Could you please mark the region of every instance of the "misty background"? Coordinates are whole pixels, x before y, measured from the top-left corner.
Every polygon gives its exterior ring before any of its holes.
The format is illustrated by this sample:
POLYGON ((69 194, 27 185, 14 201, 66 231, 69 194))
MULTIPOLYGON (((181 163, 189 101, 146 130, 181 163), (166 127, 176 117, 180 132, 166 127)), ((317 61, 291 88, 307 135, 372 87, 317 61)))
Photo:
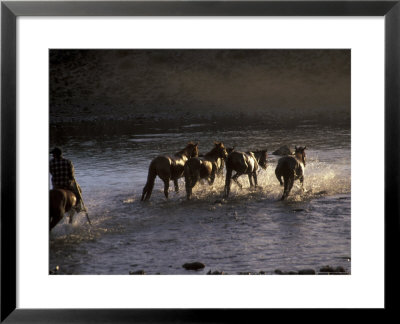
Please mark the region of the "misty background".
POLYGON ((305 123, 337 125, 350 127, 350 90, 351 50, 199 50, 50 50, 50 128, 72 127, 78 123, 89 123, 107 129, 130 127, 142 127, 154 123, 179 126, 197 122, 231 125, 249 123, 272 126, 291 126, 305 123))

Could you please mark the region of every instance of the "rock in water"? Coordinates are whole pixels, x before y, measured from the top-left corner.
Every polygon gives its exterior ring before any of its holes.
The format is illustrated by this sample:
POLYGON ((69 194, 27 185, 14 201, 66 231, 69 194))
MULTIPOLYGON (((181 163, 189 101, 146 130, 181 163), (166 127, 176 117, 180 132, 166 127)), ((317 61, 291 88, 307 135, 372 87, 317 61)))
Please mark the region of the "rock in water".
POLYGON ((345 269, 343 267, 339 266, 334 269, 336 273, 344 273, 345 271, 345 269))
POLYGON ((204 268, 206 266, 203 263, 199 262, 194 262, 190 263, 186 263, 182 265, 184 266, 181 266, 187 270, 199 270, 204 268))
POLYGON ((129 274, 132 275, 144 275, 146 274, 144 270, 139 270, 137 271, 129 271, 129 274))
POLYGON ((328 265, 321 268, 320 271, 322 273, 346 273, 345 269, 343 267, 339 266, 335 268, 332 267, 328 265))
POLYGON ((315 270, 311 269, 302 269, 304 270, 300 270, 298 273, 301 275, 314 275, 316 274, 315 270))
POLYGON ((320 267, 320 272, 334 272, 334 270, 331 266, 327 265, 328 266, 325 266, 321 268, 320 267))
POLYGON ((271 154, 275 155, 292 155, 292 151, 289 146, 285 145, 283 146, 282 146, 271 154))

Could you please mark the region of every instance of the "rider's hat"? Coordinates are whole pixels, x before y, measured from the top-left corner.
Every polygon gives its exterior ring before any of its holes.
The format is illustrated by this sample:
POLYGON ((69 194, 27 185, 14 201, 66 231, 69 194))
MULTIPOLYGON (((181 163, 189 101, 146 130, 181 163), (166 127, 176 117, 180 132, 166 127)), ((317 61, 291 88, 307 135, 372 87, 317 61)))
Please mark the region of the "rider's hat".
POLYGON ((54 148, 50 151, 50 153, 55 155, 57 156, 61 156, 62 154, 62 150, 60 148, 56 147, 54 148))

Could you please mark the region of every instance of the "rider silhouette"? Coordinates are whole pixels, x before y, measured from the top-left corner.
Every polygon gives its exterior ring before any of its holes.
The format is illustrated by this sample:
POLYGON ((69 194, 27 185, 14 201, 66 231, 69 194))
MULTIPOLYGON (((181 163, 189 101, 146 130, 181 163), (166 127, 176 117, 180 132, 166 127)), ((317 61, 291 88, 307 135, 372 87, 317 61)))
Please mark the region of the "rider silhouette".
POLYGON ((77 212, 84 211, 85 209, 83 205, 81 189, 75 179, 73 163, 70 160, 66 159, 62 156, 62 152, 60 148, 56 147, 50 152, 53 156, 53 159, 51 159, 50 164, 50 173, 52 176, 52 181, 53 189, 64 189, 72 191, 75 195, 77 199, 75 207, 74 207, 77 212))

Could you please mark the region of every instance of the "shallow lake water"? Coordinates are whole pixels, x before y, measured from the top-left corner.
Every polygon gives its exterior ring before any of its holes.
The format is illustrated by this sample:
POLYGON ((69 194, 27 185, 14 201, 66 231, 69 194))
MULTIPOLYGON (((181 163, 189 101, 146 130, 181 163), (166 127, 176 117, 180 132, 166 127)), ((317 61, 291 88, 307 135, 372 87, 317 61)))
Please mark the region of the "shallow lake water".
POLYGON ((193 124, 168 130, 153 128, 142 134, 134 131, 132 135, 83 135, 65 136, 56 142, 50 141, 51 146, 58 145, 62 147, 65 157, 73 160, 77 182, 81 185, 92 225, 88 224, 83 213, 75 216, 73 224, 68 224, 65 217, 51 232, 49 245, 50 253, 49 270, 59 267, 58 274, 126 274, 141 270, 148 274, 205 274, 210 271, 223 271, 228 274, 265 272, 273 274, 274 270, 293 271, 304 269, 318 270, 327 265, 342 267, 351 274, 351 172, 350 129, 304 126, 288 130, 273 130, 240 128, 219 130, 200 124, 193 124), (222 141, 225 145, 243 151, 267 148, 269 153, 267 170, 261 170, 258 174, 259 188, 250 190, 247 176, 239 177, 243 190, 232 184, 230 198, 223 200, 224 175, 210 187, 207 182, 196 184, 192 201, 186 201, 183 177, 179 182, 180 192, 176 195, 170 182, 169 201, 164 198, 162 181, 157 177, 150 201, 140 202, 142 190, 147 178, 148 166, 153 158, 161 154, 172 154, 183 148, 189 140, 198 142, 200 153, 205 153, 212 149, 214 141, 222 141), (279 201, 283 190, 275 176, 274 171, 279 157, 270 154, 283 144, 307 146, 307 164, 305 170, 305 192, 300 191, 300 184, 296 182, 287 201, 279 201), (185 262, 203 262, 207 266, 199 271, 187 271, 182 266, 185 262))

